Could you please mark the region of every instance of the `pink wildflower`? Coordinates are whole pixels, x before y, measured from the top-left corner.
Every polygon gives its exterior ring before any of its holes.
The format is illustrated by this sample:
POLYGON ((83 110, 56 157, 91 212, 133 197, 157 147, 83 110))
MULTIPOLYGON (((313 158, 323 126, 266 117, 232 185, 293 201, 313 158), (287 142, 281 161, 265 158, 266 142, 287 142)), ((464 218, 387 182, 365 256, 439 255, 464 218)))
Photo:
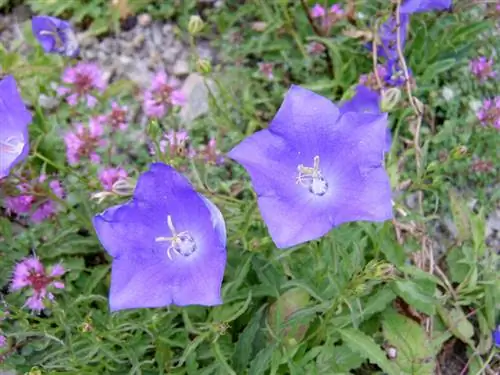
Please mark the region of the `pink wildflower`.
POLYGON ((319 25, 323 31, 324 36, 328 33, 333 25, 344 16, 344 12, 340 4, 334 4, 327 10, 319 4, 315 4, 315 6, 310 10, 310 14, 311 18, 316 19, 321 19, 318 21, 319 25))
POLYGON ((112 191, 114 185, 117 181, 128 178, 127 172, 121 168, 107 168, 102 170, 99 174, 99 179, 104 189, 108 191, 112 191))
POLYGON ((87 157, 94 163, 100 163, 100 156, 95 152, 96 148, 104 146, 106 142, 100 138, 103 134, 103 128, 101 123, 102 119, 100 118, 91 118, 87 128, 82 124, 77 124, 74 132, 67 133, 64 138, 67 149, 67 157, 69 164, 74 165, 78 163, 81 158, 87 157))
POLYGON ((319 55, 324 52, 326 48, 322 43, 316 42, 312 42, 307 45, 307 52, 313 56, 319 55))
POLYGON ((496 72, 494 71, 493 64, 494 63, 492 58, 488 59, 482 56, 470 61, 470 69, 472 73, 479 81, 483 82, 490 78, 494 78, 496 76, 496 72))
POLYGON ((319 4, 317 3, 311 8, 310 13, 311 18, 317 18, 325 16, 326 12, 325 8, 319 4))
POLYGON ((483 126, 492 126, 500 130, 500 96, 497 96, 493 99, 488 99, 484 101, 482 106, 476 114, 479 120, 483 126))
POLYGON ((143 109, 146 115, 151 118, 161 118, 166 115, 170 107, 175 106, 181 106, 185 104, 186 100, 185 95, 179 90, 177 88, 179 84, 177 80, 168 78, 166 73, 161 71, 156 74, 149 89, 144 92, 143 105, 143 109))
POLYGON ((49 273, 37 257, 29 257, 24 259, 15 266, 11 284, 11 290, 16 291, 27 288, 31 289, 31 295, 26 301, 24 305, 35 311, 40 311, 44 309, 46 299, 53 300, 54 296, 49 290, 49 288, 62 289, 65 287, 64 283, 58 279, 65 273, 63 266, 59 264, 52 267, 49 273))
POLYGON ((259 70, 263 75, 267 77, 268 80, 272 80, 274 79, 273 70, 273 63, 268 63, 260 62, 262 63, 258 63, 259 70))
POLYGON ((66 96, 66 101, 72 106, 76 106, 80 100, 83 100, 90 109, 97 104, 97 99, 91 94, 95 90, 101 93, 106 89, 107 85, 103 77, 102 71, 96 63, 79 62, 75 66, 66 68, 62 77, 62 81, 70 87, 62 86, 57 89, 58 96, 66 96))
POLYGON ((0 334, 0 348, 2 348, 6 347, 7 343, 7 338, 3 335, 0 334))
POLYGON ((111 107, 111 112, 106 115, 101 116, 101 122, 105 124, 110 126, 113 131, 122 130, 126 130, 128 126, 127 115, 128 108, 124 106, 121 106, 115 102, 112 102, 111 107))
MULTIPOLYGON (((170 130, 169 132, 163 135, 163 139, 159 143, 159 149, 162 154, 168 153, 169 157, 181 156, 182 157, 186 156, 187 144, 189 140, 189 136, 187 132, 183 130, 178 131, 170 130)), ((154 150, 152 150, 152 154, 154 155, 154 150)))
POLYGON ((64 191, 58 180, 53 180, 46 184, 47 176, 42 174, 39 178, 32 181, 18 184, 17 189, 20 194, 16 196, 9 196, 4 199, 8 214, 17 214, 15 215, 30 214, 31 220, 37 224, 55 215, 59 208, 59 205, 51 199, 49 191, 58 198, 62 199, 64 195, 64 191))
POLYGON ((217 143, 215 138, 211 138, 206 146, 202 146, 199 152, 199 155, 208 163, 212 164, 221 165, 223 164, 225 160, 224 158, 221 154, 217 147, 217 143))

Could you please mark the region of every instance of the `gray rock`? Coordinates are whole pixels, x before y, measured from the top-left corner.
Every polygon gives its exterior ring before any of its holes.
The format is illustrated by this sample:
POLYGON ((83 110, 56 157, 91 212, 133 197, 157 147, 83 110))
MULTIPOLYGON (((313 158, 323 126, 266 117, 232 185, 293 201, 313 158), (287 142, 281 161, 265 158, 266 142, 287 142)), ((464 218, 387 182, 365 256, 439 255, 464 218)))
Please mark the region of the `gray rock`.
POLYGON ((179 113, 182 124, 187 127, 197 118, 209 112, 209 88, 211 93, 216 96, 215 83, 197 73, 192 73, 186 79, 181 89, 184 94, 186 95, 187 101, 185 105, 179 113))
POLYGON ((163 38, 162 29, 161 25, 157 23, 154 23, 152 26, 151 30, 152 34, 152 40, 155 46, 162 46, 163 42, 163 38))
POLYGON ((56 97, 48 96, 44 94, 40 94, 38 102, 39 102, 39 104, 42 108, 51 109, 57 107, 60 102, 60 100, 56 97))
POLYGON ((172 69, 172 73, 177 76, 181 76, 189 74, 190 70, 190 69, 188 61, 183 58, 176 60, 172 69))

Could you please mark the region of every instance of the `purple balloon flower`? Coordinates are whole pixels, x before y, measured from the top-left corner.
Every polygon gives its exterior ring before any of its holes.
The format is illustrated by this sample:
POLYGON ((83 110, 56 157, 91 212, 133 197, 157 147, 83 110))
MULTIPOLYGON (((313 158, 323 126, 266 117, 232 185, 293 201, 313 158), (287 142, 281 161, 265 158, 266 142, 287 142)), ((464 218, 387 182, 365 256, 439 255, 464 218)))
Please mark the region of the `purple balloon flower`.
MULTIPOLYGON (((397 25, 395 17, 391 16, 379 27, 378 36, 380 43, 377 47, 377 58, 393 59, 398 57, 397 48, 397 25)), ((410 17, 405 14, 401 14, 399 31, 400 33, 400 39, 401 49, 404 50, 410 17)), ((372 42, 365 45, 371 52, 372 48, 372 42)))
MULTIPOLYGON (((341 114, 349 112, 382 114, 381 107, 381 98, 379 94, 363 85, 358 85, 356 88, 356 93, 352 98, 342 103, 339 108, 341 114)), ((392 136, 389 128, 386 129, 386 143, 383 152, 389 152, 392 144, 392 136)))
POLYGON ((391 190, 388 177, 383 167, 383 152, 386 147, 387 114, 349 112, 343 113, 329 100, 315 93, 297 86, 291 86, 279 110, 268 129, 260 131, 247 138, 230 152, 229 156, 243 165, 249 174, 258 197, 259 208, 273 240, 278 248, 289 247, 321 237, 335 227, 343 223, 360 220, 373 221, 384 221, 392 218, 391 190))
POLYGON ((402 3, 400 10, 402 14, 408 14, 438 10, 445 10, 451 8, 452 4, 452 0, 407 0, 402 3))
POLYGON ((79 52, 79 46, 75 35, 69 23, 63 20, 54 17, 46 16, 36 16, 32 18, 32 30, 33 34, 46 53, 55 53, 71 57, 76 57, 79 52))
POLYGON ((196 304, 210 306, 221 304, 221 286, 226 260, 226 232, 224 220, 218 208, 206 198, 196 192, 186 178, 179 174, 171 167, 161 163, 154 163, 139 179, 132 200, 127 203, 112 207, 94 217, 93 222, 98 238, 105 249, 113 258, 110 297, 110 307, 112 311, 133 308, 161 307, 173 304, 180 306, 196 304))
POLYGON ((11 76, 7 76, 0 81, 0 179, 5 177, 10 173, 10 169, 26 157, 29 151, 29 141, 28 126, 32 119, 32 115, 27 109, 21 97, 17 87, 15 79, 11 76))

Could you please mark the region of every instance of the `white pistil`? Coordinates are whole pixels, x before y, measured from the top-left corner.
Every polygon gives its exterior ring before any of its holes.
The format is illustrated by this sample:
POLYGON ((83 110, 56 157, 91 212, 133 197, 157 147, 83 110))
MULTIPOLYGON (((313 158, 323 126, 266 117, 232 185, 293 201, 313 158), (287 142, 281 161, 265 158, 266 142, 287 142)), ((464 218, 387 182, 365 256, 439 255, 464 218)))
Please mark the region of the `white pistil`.
POLYGON ((313 167, 306 167, 302 164, 298 165, 297 169, 299 173, 297 177, 296 182, 308 188, 310 192, 316 195, 321 196, 325 194, 328 189, 328 183, 324 178, 319 168, 320 158, 316 155, 313 160, 313 167))
POLYGON ((188 231, 184 231, 177 233, 173 224, 172 219, 169 214, 167 217, 167 224, 172 234, 172 237, 164 237, 162 236, 154 238, 156 242, 162 242, 169 241, 170 245, 167 250, 167 255, 172 261, 172 250, 186 257, 192 254, 196 249, 196 245, 194 241, 188 231))

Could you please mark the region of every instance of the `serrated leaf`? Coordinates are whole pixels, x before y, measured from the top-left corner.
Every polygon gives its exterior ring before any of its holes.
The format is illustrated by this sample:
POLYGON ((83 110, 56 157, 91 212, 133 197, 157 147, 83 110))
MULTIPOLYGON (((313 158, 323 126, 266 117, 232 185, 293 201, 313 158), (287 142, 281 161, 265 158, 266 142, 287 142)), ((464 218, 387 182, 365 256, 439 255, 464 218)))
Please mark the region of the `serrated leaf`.
POLYGON ((435 356, 440 348, 434 348, 422 327, 412 320, 392 310, 388 310, 384 315, 382 324, 384 336, 388 344, 396 350, 396 356, 394 360, 399 367, 401 373, 428 375, 432 373, 435 366, 435 356))
POLYGON ((385 353, 377 343, 370 337, 361 331, 350 329, 342 329, 338 330, 343 340, 348 347, 371 362, 376 364, 385 372, 389 375, 401 375, 401 374, 396 365, 387 358, 385 353))
POLYGON ((261 321, 263 314, 264 308, 261 308, 257 313, 252 316, 252 318, 243 331, 239 336, 238 341, 235 346, 233 358, 233 365, 236 371, 243 373, 247 366, 249 362, 252 355, 253 349, 253 343, 258 333, 261 326, 261 321))
POLYGON ((462 283, 465 279, 471 270, 471 268, 466 262, 466 258, 463 252, 465 250, 458 247, 454 247, 446 256, 446 261, 452 282, 457 283, 462 283))
POLYGON ((247 375, 260 375, 265 374, 267 370, 271 364, 271 359, 273 354, 276 349, 275 345, 269 345, 257 353, 257 354, 250 364, 250 368, 247 375))
POLYGON ((348 345, 342 344, 344 345, 325 345, 321 347, 322 350, 316 361, 317 370, 319 374, 343 373, 347 373, 352 370, 356 369, 361 366, 364 361, 365 357, 350 349, 348 345))

